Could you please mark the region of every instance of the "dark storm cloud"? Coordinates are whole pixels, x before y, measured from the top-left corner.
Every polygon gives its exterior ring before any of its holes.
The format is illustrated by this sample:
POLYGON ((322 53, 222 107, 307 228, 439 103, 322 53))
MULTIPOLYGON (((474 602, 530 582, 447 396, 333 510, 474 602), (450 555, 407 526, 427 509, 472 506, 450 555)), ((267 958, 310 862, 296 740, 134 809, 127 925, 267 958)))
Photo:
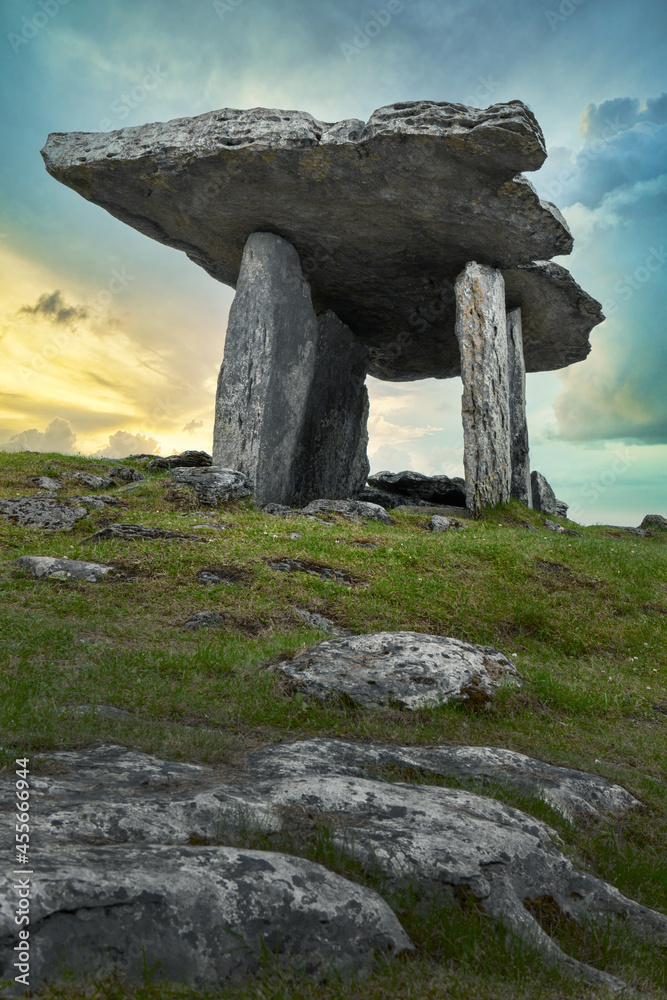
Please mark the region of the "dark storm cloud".
POLYGON ((58 325, 71 325, 88 317, 88 312, 85 308, 78 306, 71 306, 66 304, 59 289, 49 293, 43 293, 34 305, 26 305, 18 309, 20 313, 42 318, 58 325))

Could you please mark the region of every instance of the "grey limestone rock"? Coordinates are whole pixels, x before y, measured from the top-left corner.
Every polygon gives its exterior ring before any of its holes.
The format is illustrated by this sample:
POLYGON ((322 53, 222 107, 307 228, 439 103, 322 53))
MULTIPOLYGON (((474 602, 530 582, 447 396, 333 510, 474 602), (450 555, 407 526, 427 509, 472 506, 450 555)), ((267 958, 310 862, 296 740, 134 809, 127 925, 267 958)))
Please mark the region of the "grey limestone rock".
POLYGON ((368 485, 356 492, 353 498, 359 500, 376 504, 381 506, 388 510, 404 506, 421 506, 428 507, 433 505, 428 501, 417 499, 379 489, 368 485))
POLYGON ((76 480, 89 488, 96 489, 101 489, 108 488, 114 485, 114 478, 108 477, 100 476, 80 471, 76 471, 71 474, 71 478, 76 480))
POLYGON ((412 710, 441 705, 453 700, 472 700, 478 703, 489 702, 501 684, 520 687, 521 679, 514 665, 500 652, 490 647, 472 646, 451 638, 405 631, 392 633, 386 632, 357 636, 346 640, 326 641, 279 663, 276 668, 294 688, 324 701, 343 698, 365 708, 377 709, 393 706, 412 710))
POLYGON ((62 488, 63 483, 59 480, 48 476, 41 476, 37 477, 33 477, 28 480, 31 484, 36 486, 41 489, 55 492, 56 491, 62 488))
POLYGON ((311 302, 310 289, 303 276, 297 253, 287 241, 269 232, 255 232, 246 243, 235 297, 230 310, 223 361, 217 386, 213 455, 214 466, 232 467, 244 473, 251 482, 257 503, 291 503, 295 490, 295 461, 306 416, 314 373, 318 334, 318 321, 311 302))
MULTIPOLYGON (((112 971, 137 984, 144 983, 147 968, 153 981, 183 983, 198 990, 244 979, 261 971, 264 955, 270 955, 280 968, 302 970, 315 979, 367 973, 374 967, 376 951, 390 957, 413 947, 393 912, 375 891, 353 883, 315 863, 278 853, 213 846, 203 847, 144 845, 84 846, 80 844, 41 850, 39 869, 31 878, 30 985, 44 987, 64 972, 108 975, 112 971)), ((0 897, 0 977, 13 977, 14 948, 19 942, 10 891, 0 897)))
POLYGON ((322 513, 338 513, 350 518, 361 518, 378 521, 388 524, 392 522, 384 507, 378 504, 354 499, 335 500, 327 499, 318 499, 312 501, 299 512, 306 515, 312 515, 322 513))
POLYGON ((40 556, 22 556, 17 561, 18 565, 32 573, 34 577, 92 582, 98 582, 115 568, 109 565, 64 558, 40 556))
POLYGON ((0 513, 9 520, 30 527, 36 527, 54 530, 71 531, 76 522, 87 515, 87 509, 82 506, 57 501, 50 496, 34 495, 35 496, 0 500, 0 513))
POLYGON ((548 515, 566 517, 567 515, 568 505, 561 501, 557 500, 553 490, 544 476, 536 471, 532 471, 531 476, 532 504, 534 509, 548 515))
POLYGON ((111 524, 83 540, 83 544, 90 543, 97 543, 113 539, 128 540, 132 541, 137 540, 171 539, 195 541, 203 541, 200 536, 134 524, 111 524))
POLYGON ((222 467, 217 466, 185 468, 176 467, 172 469, 172 478, 176 484, 192 487, 198 500, 207 505, 216 506, 220 503, 225 503, 251 496, 253 491, 251 482, 246 474, 235 469, 222 467))
POLYGON ((367 478, 370 487, 391 495, 404 498, 403 503, 419 503, 441 504, 462 507, 466 505, 466 488, 464 480, 459 477, 450 478, 444 475, 428 476, 407 470, 397 473, 382 471, 367 478))
MULTIPOLYGON (((347 922, 341 929, 356 947, 361 931, 347 923, 349 908, 376 930, 366 938, 396 952, 410 946, 378 898, 307 862, 274 854, 221 846, 187 847, 193 838, 209 844, 223 844, 253 829, 284 838, 305 813, 326 826, 335 845, 388 876, 389 882, 421 884, 425 890, 465 891, 482 911, 505 924, 575 976, 620 991, 623 983, 566 955, 536 921, 525 903, 548 895, 559 910, 575 921, 591 920, 603 927, 616 923, 667 947, 667 917, 622 896, 614 887, 577 869, 561 850, 556 833, 523 811, 467 790, 377 780, 368 774, 394 770, 498 778, 521 789, 528 786, 565 811, 613 812, 635 807, 637 801, 606 779, 544 764, 509 751, 480 747, 385 747, 316 739, 285 745, 273 745, 248 756, 247 767, 225 782, 211 769, 110 746, 47 754, 58 766, 57 774, 31 776, 32 799, 41 809, 32 844, 40 856, 33 899, 36 949, 67 945, 85 964, 92 937, 117 945, 120 968, 129 968, 141 952, 138 935, 125 931, 135 920, 151 932, 149 957, 162 939, 169 945, 165 973, 172 976, 185 951, 179 931, 196 931, 187 941, 191 967, 203 970, 202 986, 230 974, 211 964, 214 946, 221 962, 248 961, 238 975, 255 971, 256 913, 269 915, 268 935, 275 933, 274 915, 279 908, 287 942, 295 925, 307 944, 295 957, 301 962, 309 948, 315 972, 340 959, 338 925, 331 932, 331 952, 313 943, 322 912, 329 885, 340 886, 337 914, 347 922), (231 954, 220 948, 220 925, 235 928, 241 906, 251 947, 231 954), (295 884, 312 889, 308 907, 295 884), (88 922, 75 919, 79 907, 87 907, 88 922), (77 901, 72 894, 74 874, 82 891, 77 901), (178 902, 178 913, 171 918, 171 900, 178 902)), ((13 892, 8 882, 0 892, 0 954, 6 963, 16 936, 13 892)), ((15 802, 13 776, 0 774, 0 803, 15 802)), ((12 809, 0 809, 0 830, 9 837, 14 823, 12 809)), ((341 957, 339 970, 354 967, 354 959, 341 957)))
POLYGON ((219 613, 212 611, 203 611, 195 614, 184 623, 184 627, 194 629, 204 627, 214 627, 222 625, 224 621, 223 617, 219 613))
POLYGON ((526 417, 525 368, 523 345, 521 308, 517 308, 507 312, 508 373, 511 479, 510 490, 511 496, 531 508, 532 500, 528 433, 526 417))
POLYGON ((100 133, 52 134, 42 152, 48 171, 56 178, 147 236, 181 250, 218 280, 236 287, 246 239, 259 229, 277 233, 296 248, 320 311, 333 310, 370 351, 370 373, 389 380, 455 376, 461 372, 455 334, 454 282, 467 261, 476 260, 511 272, 513 303, 524 311, 527 370, 561 367, 587 355, 589 330, 601 320, 598 304, 584 297, 564 267, 554 271, 540 263, 571 250, 572 238, 558 209, 540 198, 520 171, 538 169, 546 155, 542 133, 531 111, 518 100, 480 110, 446 102, 412 101, 379 108, 365 124, 358 119, 326 124, 303 112, 258 108, 247 110, 223 109, 194 117, 100 133))
POLYGON ((294 476, 291 503, 300 506, 319 497, 341 498, 349 496, 363 488, 369 469, 367 454, 369 401, 365 381, 369 362, 367 350, 331 310, 318 317, 315 365, 302 427, 294 459, 294 476))
POLYGON ((151 457, 146 466, 147 471, 155 471, 177 467, 206 467, 212 465, 212 457, 207 452, 191 450, 187 450, 177 455, 172 455, 165 457, 151 457))
POLYGON ((279 560, 269 560, 268 565, 277 572, 286 573, 302 572, 308 575, 321 577, 321 579, 332 580, 342 583, 350 584, 354 582, 353 578, 347 574, 344 570, 335 569, 331 567, 308 561, 296 560, 290 557, 279 560))
POLYGON ((110 506, 118 507, 122 506, 118 499, 110 496, 103 495, 101 496, 85 496, 69 497, 70 502, 74 501, 90 509, 99 510, 104 510, 110 506))
POLYGON ((114 465, 110 470, 108 474, 110 479, 119 481, 124 484, 137 483, 144 481, 146 477, 138 470, 122 464, 114 465))
MULTIPOLYGON (((656 528, 663 529, 667 529, 667 518, 658 514, 649 514, 644 517, 639 530, 644 530, 656 528)), ((626 529, 632 532, 634 529, 626 529)))
POLYGON ((427 524, 427 530, 437 533, 450 530, 458 530, 465 529, 467 525, 456 519, 435 514, 431 516, 427 524))
POLYGON ((311 627, 320 629, 332 635, 336 638, 345 638, 356 634, 351 631, 335 625, 333 621, 318 613, 310 612, 305 609, 295 608, 295 612, 311 627))
POLYGON ((462 408, 466 494, 466 507, 471 517, 478 517, 484 509, 508 502, 510 497, 511 471, 509 392, 508 369, 508 342, 503 279, 498 270, 472 262, 466 265, 456 283, 457 312, 456 333, 461 353, 461 370, 463 386, 462 408))

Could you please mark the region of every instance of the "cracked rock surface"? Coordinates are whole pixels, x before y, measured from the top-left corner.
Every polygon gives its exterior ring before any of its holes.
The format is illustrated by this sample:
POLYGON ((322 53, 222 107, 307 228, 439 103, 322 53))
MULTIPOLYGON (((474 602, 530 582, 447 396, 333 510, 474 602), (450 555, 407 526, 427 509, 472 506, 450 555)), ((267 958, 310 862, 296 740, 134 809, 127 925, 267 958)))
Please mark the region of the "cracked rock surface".
POLYGON ((172 478, 177 485, 192 487, 198 500, 207 505, 217 506, 219 502, 224 503, 252 495, 253 491, 251 482, 244 473, 236 470, 211 465, 207 467, 175 467, 171 469, 172 478))
POLYGON ((13 499, 0 499, 0 513, 11 521, 15 520, 21 525, 55 530, 70 531, 76 522, 87 515, 86 507, 60 502, 49 496, 35 495, 13 499))
MULTIPOLYGON (((244 850, 220 846, 65 846, 41 851, 39 869, 31 878, 31 985, 43 985, 67 968, 79 973, 107 973, 114 969, 136 982, 143 982, 146 965, 157 980, 184 982, 201 990, 224 981, 237 981, 261 970, 263 954, 275 955, 285 971, 294 966, 319 979, 333 972, 343 976, 371 971, 376 950, 391 956, 411 948, 411 942, 393 912, 375 891, 355 884, 310 861, 273 852, 244 850)), ((10 977, 17 934, 9 899, 0 897, 0 978, 10 977)))
MULTIPOLYGON (((65 943, 85 966, 102 939, 117 947, 118 963, 136 969, 138 935, 127 933, 128 920, 136 923, 172 973, 188 949, 205 980, 254 972, 259 935, 294 943, 298 960, 316 974, 329 961, 340 969, 363 968, 372 946, 400 951, 410 943, 376 894, 357 887, 311 863, 282 855, 223 847, 244 829, 282 836, 305 819, 324 822, 336 843, 393 882, 410 881, 468 894, 489 915, 500 920, 575 975, 620 991, 623 983, 566 955, 538 924, 524 902, 548 895, 572 920, 621 921, 639 934, 667 946, 667 917, 623 897, 615 888, 577 869, 561 851, 556 833, 545 823, 489 797, 458 789, 384 781, 361 776, 370 764, 408 764, 438 773, 449 766, 524 775, 538 787, 570 790, 575 801, 591 800, 591 809, 630 804, 628 794, 602 779, 490 748, 410 748, 355 745, 333 740, 311 740, 263 748, 225 780, 211 769, 110 746, 47 754, 58 773, 31 777, 33 799, 40 816, 33 842, 40 856, 32 955, 56 956, 65 943), (247 933, 249 949, 235 954, 242 966, 215 966, 212 922, 247 933), (331 920, 324 946, 316 934, 323 919, 331 920), (260 926, 258 914, 269 915, 269 925, 260 926), (346 922, 351 909, 356 914, 354 927, 346 922), (187 934, 196 931, 197 953, 187 934), (187 847, 194 840, 211 846, 187 847), (174 963, 160 946, 163 939, 174 963)), ((10 888, 0 889, 0 955, 5 964, 16 934, 10 888)), ((0 802, 12 804, 14 793, 12 775, 0 775, 0 802)), ((13 820, 8 809, 0 810, 0 829, 9 837, 13 820)))
POLYGON ((48 172, 60 181, 148 237, 181 250, 216 279, 236 287, 245 242, 253 232, 273 232, 296 248, 319 311, 333 310, 370 351, 370 374, 383 380, 458 376, 460 367, 454 328, 454 281, 469 260, 506 270, 513 303, 524 311, 524 341, 527 371, 558 368, 584 358, 589 351, 588 332, 602 319, 599 304, 584 293, 565 269, 548 263, 553 256, 570 252, 573 239, 559 210, 541 199, 521 172, 539 169, 547 154, 542 133, 533 113, 519 100, 482 109, 426 100, 393 104, 376 110, 366 123, 356 119, 327 124, 304 112, 261 108, 247 110, 223 109, 194 117, 100 133, 51 134, 42 152, 48 172))
POLYGON ((113 566, 91 562, 63 558, 39 556, 22 556, 17 561, 17 565, 31 572, 34 576, 39 578, 46 577, 51 579, 78 580, 90 582, 99 582, 107 574, 115 568, 113 566))
POLYGON ((515 667, 502 653, 490 647, 469 645, 451 638, 406 631, 393 633, 384 632, 324 642, 279 663, 276 668, 289 681, 290 687, 325 701, 333 697, 341 697, 365 708, 379 708, 393 705, 413 710, 457 700, 489 701, 502 683, 520 686, 522 680, 515 667))

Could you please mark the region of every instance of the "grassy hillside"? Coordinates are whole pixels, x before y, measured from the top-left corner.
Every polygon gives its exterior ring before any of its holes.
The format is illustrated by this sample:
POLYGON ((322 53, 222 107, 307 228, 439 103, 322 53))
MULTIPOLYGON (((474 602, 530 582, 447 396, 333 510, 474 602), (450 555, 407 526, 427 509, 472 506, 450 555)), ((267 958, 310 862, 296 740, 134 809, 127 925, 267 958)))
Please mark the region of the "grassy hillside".
MULTIPOLYGON (((424 530, 428 516, 393 512, 393 525, 269 517, 245 501, 214 510, 198 507, 189 490, 176 490, 165 471, 134 487, 107 491, 124 505, 92 513, 67 534, 17 526, 0 517, 0 640, 1 644, 0 765, 12 770, 15 756, 30 755, 37 770, 40 752, 110 741, 171 758, 224 763, 263 743, 316 735, 408 744, 463 743, 508 747, 554 763, 601 773, 626 787, 646 804, 646 810, 621 822, 571 826, 542 804, 497 789, 505 799, 555 825, 580 864, 645 904, 667 913, 667 531, 644 538, 601 527, 580 528, 583 538, 546 531, 540 516, 514 503, 461 530, 434 535, 424 530), (522 691, 504 691, 489 710, 454 705, 423 712, 362 712, 288 697, 267 665, 279 655, 302 649, 327 636, 306 626, 295 608, 318 612, 354 631, 417 630, 494 646, 513 658, 526 680, 522 691), (113 563, 119 571, 99 584, 34 579, 15 566, 24 554, 63 556, 113 563), (166 528, 201 535, 202 541, 83 541, 110 520, 166 528), (267 563, 287 556, 344 570, 348 584, 298 573, 278 574, 267 563), (206 610, 223 615, 221 627, 194 630, 182 627, 194 613, 206 610), (206 586, 196 580, 202 569, 223 566, 234 583, 206 586), (83 706, 110 706, 126 713, 105 714, 83 706), (192 527, 206 522, 225 524, 229 528, 192 527)), ((601 997, 605 994, 563 978, 485 917, 406 895, 389 898, 419 949, 418 956, 394 964, 358 986, 287 981, 269 970, 259 981, 215 996, 269 998, 601 997)), ((666 954, 594 928, 550 927, 570 953, 659 996, 667 996, 666 954)), ((56 455, 21 453, 0 455, 0 499, 39 492, 27 477, 79 470, 103 474, 109 463, 56 455)), ((93 998, 204 997, 195 992, 147 986, 131 991, 112 981, 53 989, 48 997, 93 998)), ((332 851, 324 830, 295 845, 271 845, 300 851, 372 885, 375 876, 332 851)), ((70 479, 59 497, 93 492, 70 479)))

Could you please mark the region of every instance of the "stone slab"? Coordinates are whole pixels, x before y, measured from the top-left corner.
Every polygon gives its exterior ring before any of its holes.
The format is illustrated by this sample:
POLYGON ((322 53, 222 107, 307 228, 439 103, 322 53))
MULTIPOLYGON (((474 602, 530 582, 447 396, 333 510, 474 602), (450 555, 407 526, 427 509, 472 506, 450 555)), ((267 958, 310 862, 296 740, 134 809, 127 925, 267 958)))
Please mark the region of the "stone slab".
POLYGON ((510 497, 511 469, 508 346, 504 283, 500 272, 472 261, 463 270, 456 283, 457 305, 456 334, 460 346, 463 389, 462 404, 466 506, 470 517, 478 517, 484 509, 508 502, 510 497))
POLYGON ((30 572, 37 578, 43 578, 98 582, 115 567, 109 565, 65 558, 38 556, 22 556, 17 561, 17 565, 30 572))
POLYGON ((324 642, 279 663, 275 669, 289 681, 290 687, 323 701, 342 699, 368 709, 394 707, 414 710, 442 705, 452 700, 482 704, 490 700, 501 685, 521 687, 521 678, 515 666, 502 653, 490 647, 470 645, 451 638, 406 631, 402 632, 383 632, 324 642))
POLYGON ((510 462, 511 472, 510 495, 532 509, 532 495, 530 473, 529 441, 526 414, 526 386, 523 344, 521 309, 515 308, 507 313, 508 377, 510 438, 510 462))
POLYGON ((48 170, 54 177, 145 235, 183 251, 217 280, 236 287, 246 239, 260 229, 278 234, 295 246, 312 289, 318 313, 331 308, 370 349, 370 374, 387 381, 456 376, 460 370, 454 327, 455 316, 454 283, 464 264, 471 259, 512 272, 513 293, 524 310, 527 370, 554 369, 587 356, 589 331, 601 318, 564 268, 553 272, 533 264, 571 251, 572 238, 559 211, 542 201, 520 171, 537 169, 547 156, 542 133, 531 111, 518 100, 480 110, 447 102, 413 101, 380 107, 367 121, 321 122, 304 112, 259 108, 248 110, 223 109, 198 116, 102 133, 53 133, 42 152, 48 170))

